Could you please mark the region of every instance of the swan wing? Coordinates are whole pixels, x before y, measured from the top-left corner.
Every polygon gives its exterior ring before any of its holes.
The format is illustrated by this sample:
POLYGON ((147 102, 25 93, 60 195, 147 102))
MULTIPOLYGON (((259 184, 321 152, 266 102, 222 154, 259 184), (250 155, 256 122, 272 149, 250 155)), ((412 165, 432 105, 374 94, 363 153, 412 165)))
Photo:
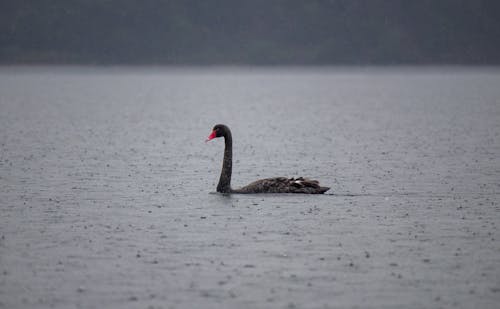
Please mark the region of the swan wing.
POLYGON ((234 189, 235 193, 301 193, 318 194, 326 192, 329 188, 320 186, 318 181, 302 177, 294 178, 278 177, 273 178, 268 178, 255 181, 246 186, 239 189, 235 190, 234 189))

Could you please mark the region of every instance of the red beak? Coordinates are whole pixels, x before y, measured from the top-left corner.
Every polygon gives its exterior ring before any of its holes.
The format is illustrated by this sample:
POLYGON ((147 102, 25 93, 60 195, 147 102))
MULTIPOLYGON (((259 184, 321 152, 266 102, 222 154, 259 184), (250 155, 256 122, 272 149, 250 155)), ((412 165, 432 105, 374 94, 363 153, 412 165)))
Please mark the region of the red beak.
POLYGON ((216 136, 216 131, 214 130, 208 137, 205 142, 207 142, 215 138, 216 136))

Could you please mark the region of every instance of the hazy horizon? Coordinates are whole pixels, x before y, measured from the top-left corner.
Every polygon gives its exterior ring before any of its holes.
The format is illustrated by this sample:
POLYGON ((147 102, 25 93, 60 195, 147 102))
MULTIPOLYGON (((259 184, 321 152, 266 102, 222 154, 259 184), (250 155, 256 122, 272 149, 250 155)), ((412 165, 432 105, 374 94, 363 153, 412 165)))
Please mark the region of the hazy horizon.
POLYGON ((194 1, 144 1, 52 0, 41 2, 30 0, 19 1, 7 0, 0 3, 0 64, 144 65, 195 66, 261 66, 266 65, 359 66, 412 65, 500 65, 500 3, 496 1, 458 1, 450 0, 409 2, 400 0, 382 1, 341 0, 325 1, 237 1, 221 0, 208 2, 194 1))

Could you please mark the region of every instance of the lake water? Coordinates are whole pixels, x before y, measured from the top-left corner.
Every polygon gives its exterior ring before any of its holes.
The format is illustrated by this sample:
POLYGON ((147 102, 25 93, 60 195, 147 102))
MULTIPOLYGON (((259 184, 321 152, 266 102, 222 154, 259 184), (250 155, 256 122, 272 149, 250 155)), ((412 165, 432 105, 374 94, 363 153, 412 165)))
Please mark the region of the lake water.
POLYGON ((497 308, 500 298, 500 72, 499 68, 410 68, 392 69, 370 68, 138 68, 4 67, 0 69, 0 308, 439 308, 497 308), (279 176, 308 176, 332 188, 326 195, 214 195, 222 162, 223 141, 203 142, 217 122, 230 126, 233 136, 233 187, 238 187, 260 178, 279 176))

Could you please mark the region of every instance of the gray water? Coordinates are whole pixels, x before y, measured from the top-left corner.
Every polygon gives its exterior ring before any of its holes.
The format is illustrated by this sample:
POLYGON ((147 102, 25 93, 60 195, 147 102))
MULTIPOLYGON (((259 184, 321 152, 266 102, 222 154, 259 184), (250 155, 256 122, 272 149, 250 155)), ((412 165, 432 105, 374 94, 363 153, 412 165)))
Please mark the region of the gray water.
POLYGON ((287 69, 243 68, 99 68, 2 67, 0 73, 0 308, 249 308, 497 308, 500 297, 500 73, 498 69, 405 68, 399 69, 296 68, 287 69), (260 178, 279 176, 308 176, 331 188, 327 195, 214 195, 222 161, 223 141, 203 142, 217 122, 227 124, 233 132, 233 187, 241 186, 260 178))

